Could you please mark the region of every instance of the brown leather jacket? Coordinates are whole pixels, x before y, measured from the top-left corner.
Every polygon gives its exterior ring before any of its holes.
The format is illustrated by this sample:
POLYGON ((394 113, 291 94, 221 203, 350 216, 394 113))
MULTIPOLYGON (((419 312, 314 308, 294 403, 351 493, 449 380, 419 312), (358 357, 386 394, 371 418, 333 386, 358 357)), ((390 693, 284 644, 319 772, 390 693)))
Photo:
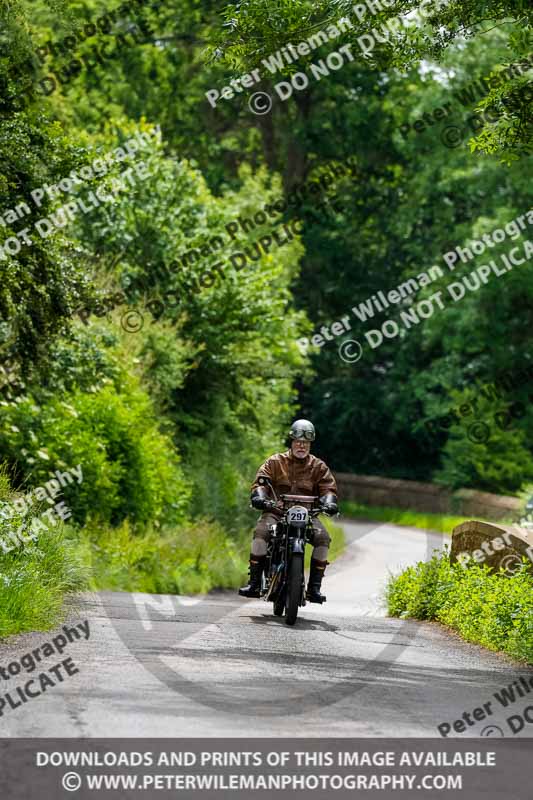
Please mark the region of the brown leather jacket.
POLYGON ((262 476, 270 479, 278 495, 284 493, 288 494, 315 495, 322 496, 330 492, 337 495, 337 487, 335 479, 327 465, 312 454, 308 454, 305 459, 298 459, 293 456, 292 451, 276 454, 267 459, 257 471, 256 477, 251 489, 252 493, 259 486, 258 479, 262 476))

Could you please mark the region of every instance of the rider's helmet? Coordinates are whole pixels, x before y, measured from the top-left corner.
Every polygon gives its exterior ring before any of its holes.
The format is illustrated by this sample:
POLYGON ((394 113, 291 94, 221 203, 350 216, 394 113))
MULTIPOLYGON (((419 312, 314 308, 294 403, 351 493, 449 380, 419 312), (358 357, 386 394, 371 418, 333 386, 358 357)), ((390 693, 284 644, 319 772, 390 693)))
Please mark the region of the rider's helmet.
POLYGON ((299 419, 292 424, 289 435, 291 439, 305 439, 312 442, 315 438, 315 430, 314 426, 310 421, 303 419, 299 419))

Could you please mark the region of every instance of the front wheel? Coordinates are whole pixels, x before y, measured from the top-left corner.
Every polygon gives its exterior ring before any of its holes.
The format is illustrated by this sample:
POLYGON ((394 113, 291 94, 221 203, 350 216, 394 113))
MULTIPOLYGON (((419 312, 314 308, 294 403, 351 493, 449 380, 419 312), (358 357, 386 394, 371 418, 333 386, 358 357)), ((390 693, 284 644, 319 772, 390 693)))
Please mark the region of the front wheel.
POLYGON ((275 616, 279 617, 283 616, 285 608, 285 602, 284 598, 283 594, 275 600, 273 607, 273 611, 275 616))
POLYGON ((286 624, 291 626, 295 624, 301 599, 303 576, 303 556, 300 554, 293 554, 289 570, 286 603, 286 624))

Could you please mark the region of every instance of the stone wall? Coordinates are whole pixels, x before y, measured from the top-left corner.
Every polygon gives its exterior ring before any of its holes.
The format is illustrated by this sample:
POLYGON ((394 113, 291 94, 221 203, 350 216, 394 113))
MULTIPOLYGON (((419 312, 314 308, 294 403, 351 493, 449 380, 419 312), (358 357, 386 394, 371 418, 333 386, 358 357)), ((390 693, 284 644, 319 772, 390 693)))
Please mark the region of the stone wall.
POLYGON ((452 493, 443 487, 433 484, 407 480, 390 479, 374 476, 365 476, 346 473, 335 473, 339 488, 340 500, 351 500, 372 506, 385 506, 410 510, 425 513, 438 513, 477 517, 497 521, 505 518, 518 519, 520 515, 521 501, 515 497, 503 496, 466 489, 462 489, 452 493))
POLYGON ((486 564, 494 570, 501 568, 508 574, 512 574, 519 568, 522 558, 526 558, 533 573, 533 530, 527 529, 514 525, 503 525, 472 520, 463 523, 455 528, 452 535, 452 544, 450 558, 451 563, 458 561, 466 565, 470 561, 481 564, 486 564))

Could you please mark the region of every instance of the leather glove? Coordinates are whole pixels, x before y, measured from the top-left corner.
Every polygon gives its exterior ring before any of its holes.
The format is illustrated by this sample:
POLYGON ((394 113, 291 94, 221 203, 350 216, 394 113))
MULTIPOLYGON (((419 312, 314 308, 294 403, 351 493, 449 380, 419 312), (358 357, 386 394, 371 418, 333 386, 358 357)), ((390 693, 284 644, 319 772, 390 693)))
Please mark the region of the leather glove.
POLYGON ((260 486, 255 489, 252 493, 251 498, 251 504, 255 509, 263 511, 272 509, 275 505, 274 501, 268 498, 266 490, 260 486))
POLYGON ((332 493, 328 493, 328 494, 320 498, 320 505, 323 512, 330 516, 335 516, 338 512, 338 508, 337 497, 332 493))

